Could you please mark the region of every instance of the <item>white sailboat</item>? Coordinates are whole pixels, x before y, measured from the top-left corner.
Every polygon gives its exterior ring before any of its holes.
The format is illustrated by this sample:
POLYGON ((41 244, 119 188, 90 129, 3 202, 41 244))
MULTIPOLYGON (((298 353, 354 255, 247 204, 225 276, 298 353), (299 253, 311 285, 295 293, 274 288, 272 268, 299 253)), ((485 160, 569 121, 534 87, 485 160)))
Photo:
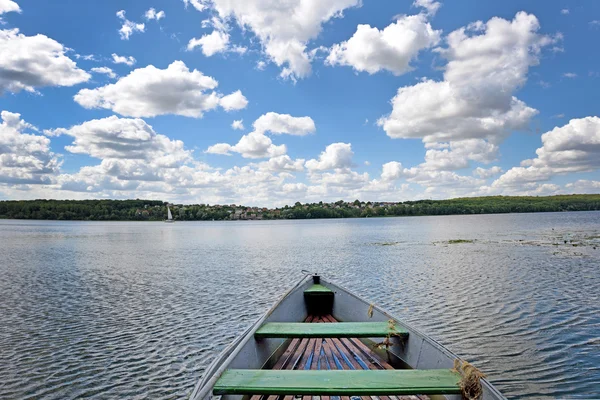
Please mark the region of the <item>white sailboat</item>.
POLYGON ((168 205, 167 206, 168 216, 167 220, 166 220, 163 222, 169 223, 173 223, 174 221, 172 215, 172 214, 168 205))

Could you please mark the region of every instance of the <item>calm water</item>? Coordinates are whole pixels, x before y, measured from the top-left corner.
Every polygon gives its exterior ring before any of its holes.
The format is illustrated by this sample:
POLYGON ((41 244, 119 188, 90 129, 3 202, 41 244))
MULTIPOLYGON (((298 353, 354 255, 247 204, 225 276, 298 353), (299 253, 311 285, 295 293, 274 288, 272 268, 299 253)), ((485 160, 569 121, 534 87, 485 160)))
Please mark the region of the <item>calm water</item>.
POLYGON ((366 297, 417 326, 455 352, 479 366, 509 398, 600 398, 600 212, 298 221, 160 223, 0 221, 0 398, 15 399, 131 398, 176 399, 187 397, 201 374, 218 352, 301 277, 301 269, 315 270, 366 297), (455 239, 475 240, 471 243, 448 244, 455 239))

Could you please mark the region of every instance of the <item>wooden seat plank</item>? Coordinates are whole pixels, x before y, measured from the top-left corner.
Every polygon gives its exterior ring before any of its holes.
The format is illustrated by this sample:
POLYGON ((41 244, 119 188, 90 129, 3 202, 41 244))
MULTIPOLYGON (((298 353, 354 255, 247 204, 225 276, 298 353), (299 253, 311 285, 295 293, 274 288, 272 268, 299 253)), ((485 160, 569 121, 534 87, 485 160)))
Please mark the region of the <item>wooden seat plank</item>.
POLYGON ((321 284, 313 284, 303 292, 306 294, 313 294, 328 293, 332 293, 334 292, 330 289, 321 284))
POLYGON ((346 338, 369 337, 385 337, 389 335, 398 336, 404 336, 408 333, 397 326, 391 330, 387 322, 357 322, 319 323, 291 323, 271 322, 263 325, 256 331, 255 338, 346 338))
POLYGON ((219 379, 212 390, 215 395, 235 394, 250 395, 259 394, 268 395, 272 394, 287 395, 362 395, 368 396, 387 395, 437 394, 460 394, 460 374, 448 369, 422 370, 318 370, 242 370, 232 369, 225 372, 219 379))

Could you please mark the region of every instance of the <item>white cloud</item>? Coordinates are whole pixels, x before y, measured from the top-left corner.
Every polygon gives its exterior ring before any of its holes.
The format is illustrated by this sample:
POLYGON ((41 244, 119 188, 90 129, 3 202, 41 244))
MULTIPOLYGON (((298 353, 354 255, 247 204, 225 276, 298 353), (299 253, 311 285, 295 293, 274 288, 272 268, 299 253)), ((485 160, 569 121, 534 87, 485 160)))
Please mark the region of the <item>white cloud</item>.
POLYGON ((243 46, 237 45, 233 45, 235 46, 230 47, 230 51, 236 53, 241 56, 242 55, 244 55, 248 50, 248 48, 243 46))
POLYGON ((393 161, 383 164, 382 168, 381 179, 384 181, 391 181, 399 179, 403 176, 403 168, 400 162, 393 161))
POLYGON ((166 16, 164 11, 158 11, 158 12, 153 8, 149 8, 145 13, 145 18, 148 20, 154 20, 158 21, 166 16))
POLYGON ((265 69, 267 64, 265 61, 259 60, 256 65, 256 69, 260 70, 261 71, 265 69))
POLYGON ((578 172, 594 171, 600 168, 600 118, 593 116, 578 119, 573 119, 566 125, 557 127, 541 136, 542 146, 536 150, 537 158, 523 161, 520 167, 513 167, 495 181, 492 186, 499 187, 521 185, 525 183, 545 181, 556 175, 578 172))
POLYGON ((215 54, 224 52, 228 50, 229 44, 229 34, 222 31, 215 30, 210 34, 206 34, 199 38, 192 38, 189 42, 187 46, 187 50, 189 51, 193 50, 196 46, 201 46, 202 52, 205 56, 209 57, 215 54))
POLYGON ((111 78, 116 78, 117 76, 111 68, 107 67, 96 67, 91 69, 91 71, 96 73, 103 74, 104 74, 111 78))
POLYGON ((213 145, 209 146, 205 153, 214 154, 227 155, 231 155, 230 153, 232 146, 226 143, 220 143, 213 145))
POLYGON ((308 186, 302 183, 289 183, 283 185, 282 190, 287 194, 293 194, 298 195, 302 194, 306 192, 308 188, 308 186))
POLYGON ((25 133, 27 131, 38 131, 34 126, 20 119, 20 114, 2 110, 0 114, 2 121, 0 125, 0 183, 17 184, 37 184, 50 182, 50 176, 58 172, 60 165, 58 157, 50 149, 50 139, 44 136, 25 133))
POLYGON ((183 0, 184 4, 186 8, 191 4, 196 10, 201 12, 203 11, 208 7, 200 0, 183 0))
POLYGON ((304 78, 311 73, 310 57, 307 51, 307 45, 309 41, 316 38, 320 33, 322 24, 333 18, 340 17, 344 9, 361 5, 359 0, 322 0, 316 2, 312 0, 300 0, 283 3, 277 0, 213 0, 211 4, 221 19, 234 18, 239 25, 252 31, 259 39, 268 58, 282 69, 281 77, 293 79, 304 78))
POLYGON ((237 130, 243 130, 245 129, 243 124, 243 120, 234 120, 231 125, 232 129, 237 130))
POLYGON ((570 12, 570 10, 566 8, 565 9, 561 9, 561 14, 566 15, 568 15, 570 12))
POLYGON ((112 53, 112 55, 113 63, 118 64, 125 64, 129 66, 133 66, 136 62, 136 59, 132 56, 120 56, 114 53, 112 53))
POLYGON ((125 17, 125 11, 120 9, 116 14, 119 19, 123 21, 122 27, 118 31, 122 40, 128 40, 133 33, 138 32, 145 32, 145 23, 136 23, 129 20, 125 17))
POLYGON ((562 76, 567 78, 571 78, 572 79, 577 77, 577 74, 576 73, 568 72, 567 73, 563 73, 563 75, 562 76))
POLYGON ((473 170, 473 174, 483 179, 486 179, 491 177, 497 175, 501 174, 503 171, 501 167, 497 166, 494 166, 487 169, 479 167, 478 167, 473 170))
POLYGON ((260 116, 253 124, 255 131, 263 133, 266 132, 270 132, 274 134, 287 134, 299 136, 307 135, 315 132, 316 129, 314 121, 309 116, 301 117, 294 117, 288 114, 281 114, 273 112, 269 112, 260 116))
MULTIPOLYGON (((488 142, 482 139, 469 139, 456 142, 452 141, 447 144, 447 148, 440 149, 434 148, 429 148, 426 152, 425 159, 425 163, 420 166, 430 170, 457 170, 469 167, 469 161, 474 161, 487 164, 497 159, 499 149, 497 145, 488 142)), ((440 145, 439 142, 434 145, 440 145)), ((427 144, 432 146, 432 143, 427 144)))
POLYGON ((2 15, 3 14, 11 12, 15 12, 20 13, 21 11, 19 5, 15 2, 11 0, 0 0, 0 23, 4 22, 3 21, 1 17, 2 15))
POLYGON ((98 60, 94 54, 83 55, 79 54, 75 54, 75 58, 79 60, 80 59, 87 61, 100 61, 99 58, 98 60))
POLYGON ((239 153, 245 158, 257 158, 274 157, 284 155, 287 151, 286 145, 280 145, 278 146, 273 144, 270 138, 259 132, 252 132, 243 136, 235 146, 231 146, 230 150, 239 153))
POLYGON ((421 7, 425 9, 429 15, 435 15, 440 7, 441 7, 441 3, 437 2, 433 0, 415 0, 413 4, 413 6, 417 7, 421 7))
POLYGON ((576 182, 569 183, 564 186, 569 192, 582 194, 586 193, 591 194, 596 194, 600 193, 600 181, 581 180, 577 180, 576 182))
POLYGON ((99 159, 111 159, 142 160, 150 162, 154 165, 169 166, 178 165, 191 159, 191 152, 184 150, 183 141, 171 140, 163 135, 156 134, 152 127, 141 119, 120 118, 116 116, 112 116, 103 119, 91 120, 67 129, 61 128, 44 131, 50 136, 67 135, 74 138, 73 144, 65 147, 68 152, 79 154, 86 154, 99 159))
MULTIPOLYGON (((428 169, 421 166, 406 168, 401 172, 408 182, 409 182, 418 184, 432 190, 439 188, 451 187, 462 191, 467 190, 473 190, 482 186, 486 181, 469 176, 460 175, 452 171, 443 171, 428 169)), ((453 195, 449 193, 444 196, 449 197, 453 195)))
POLYGON ((0 89, 0 94, 6 92, 18 93, 22 90, 35 93, 37 87, 54 86, 72 86, 87 81, 91 78, 90 74, 78 68, 75 62, 65 55, 67 50, 63 45, 44 35, 27 36, 20 34, 18 29, 0 30, 0 89))
POLYGON ((467 139, 490 139, 496 144, 512 131, 527 129, 530 119, 538 112, 513 96, 513 92, 525 83, 529 67, 538 64, 541 49, 555 40, 549 37, 537 34, 539 23, 535 16, 520 11, 511 22, 495 16, 485 24, 479 21, 449 34, 447 39, 448 47, 437 51, 449 61, 445 68, 443 81, 426 80, 413 86, 401 87, 392 101, 393 111, 378 121, 390 138, 421 138, 424 142, 457 141, 467 139))
POLYGON ((240 154, 245 158, 261 158, 283 156, 287 151, 286 145, 274 145, 272 141, 265 133, 280 134, 286 134, 302 136, 314 132, 316 128, 313 120, 309 117, 296 117, 286 114, 280 114, 271 112, 262 115, 253 123, 254 131, 242 137, 236 145, 231 145, 224 143, 220 143, 210 146, 205 153, 229 155, 232 151, 240 154))
POLYGON ((304 171, 304 165, 305 159, 299 159, 293 160, 287 155, 281 155, 270 158, 268 161, 258 164, 259 168, 277 172, 283 171, 292 172, 304 171))
POLYGON ((358 25, 356 32, 349 40, 332 46, 330 53, 326 60, 328 65, 344 65, 351 66, 358 71, 365 71, 372 74, 386 69, 396 75, 400 75, 412 70, 410 62, 415 59, 419 51, 434 46, 439 42, 441 31, 433 30, 425 14, 409 16, 400 16, 395 23, 390 24, 381 31, 369 25, 358 25))
POLYGON ((325 151, 321 152, 318 159, 313 159, 309 160, 305 163, 305 167, 310 171, 323 171, 337 169, 350 168, 352 165, 352 158, 354 154, 351 148, 351 143, 332 143, 326 147, 325 151))
POLYGON ((250 132, 249 134, 243 135, 237 144, 232 146, 232 145, 225 143, 218 143, 209 147, 205 152, 211 154, 230 155, 231 152, 239 153, 243 158, 265 158, 269 157, 273 158, 283 155, 287 152, 287 148, 284 144, 278 146, 273 144, 270 138, 261 133, 255 132, 250 132))
POLYGON ((229 31, 229 26, 226 20, 223 19, 218 16, 213 15, 211 18, 207 19, 201 21, 201 27, 205 29, 207 29, 211 27, 218 31, 225 32, 229 31))
POLYGON ((220 98, 219 103, 225 111, 231 111, 243 109, 248 105, 248 101, 241 91, 238 90, 228 95, 224 96, 220 98))
MULTIPOLYGON (((197 70, 190 71, 183 61, 175 61, 165 69, 159 69, 151 65, 143 68, 136 69, 112 84, 93 89, 82 89, 74 97, 75 101, 86 108, 105 108, 125 116, 140 117, 153 117, 158 115, 171 114, 200 118, 205 111, 217 108, 222 100, 221 95, 211 90, 216 88, 218 83, 214 78, 204 75, 197 70)), ((224 106, 231 107, 241 106, 243 95, 234 93, 234 97, 224 101, 224 106)))

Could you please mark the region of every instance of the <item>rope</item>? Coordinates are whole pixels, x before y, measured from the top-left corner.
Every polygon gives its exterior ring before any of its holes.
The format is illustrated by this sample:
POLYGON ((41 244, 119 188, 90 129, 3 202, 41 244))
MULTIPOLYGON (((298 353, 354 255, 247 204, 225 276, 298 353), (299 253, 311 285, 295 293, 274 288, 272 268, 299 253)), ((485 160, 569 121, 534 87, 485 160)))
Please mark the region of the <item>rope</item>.
POLYGON ((481 379, 487 377, 474 366, 466 361, 455 359, 454 362, 453 370, 459 373, 461 377, 460 385, 463 399, 470 400, 478 400, 482 398, 483 391, 481 383, 481 379))

